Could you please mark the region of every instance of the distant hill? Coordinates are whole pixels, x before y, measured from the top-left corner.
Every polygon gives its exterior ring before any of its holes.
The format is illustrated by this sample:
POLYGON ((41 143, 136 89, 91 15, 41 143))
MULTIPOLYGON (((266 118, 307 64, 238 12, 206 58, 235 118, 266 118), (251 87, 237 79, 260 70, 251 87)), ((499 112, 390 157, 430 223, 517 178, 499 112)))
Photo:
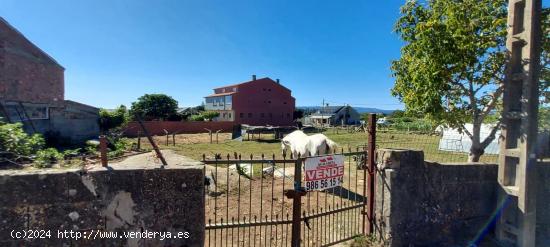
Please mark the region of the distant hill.
MULTIPOLYGON (((367 113, 375 113, 390 114, 395 110, 387 110, 375 108, 363 107, 354 107, 352 106, 354 109, 358 111, 358 113, 362 114, 367 113)), ((295 108, 299 109, 304 110, 305 114, 315 112, 321 108, 320 106, 299 106, 295 108)))

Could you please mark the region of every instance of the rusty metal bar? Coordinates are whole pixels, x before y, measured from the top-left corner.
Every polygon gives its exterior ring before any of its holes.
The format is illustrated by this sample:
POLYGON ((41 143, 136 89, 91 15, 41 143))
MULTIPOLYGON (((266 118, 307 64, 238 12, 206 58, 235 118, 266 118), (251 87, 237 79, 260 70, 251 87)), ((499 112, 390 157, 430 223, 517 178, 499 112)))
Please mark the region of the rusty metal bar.
POLYGON ((145 127, 142 121, 140 116, 137 113, 135 116, 144 133, 152 146, 157 155, 157 156, 161 161, 164 167, 168 165, 161 152, 146 128, 145 127))
POLYGON ((107 141, 105 136, 104 135, 100 135, 102 136, 99 136, 100 148, 100 156, 102 167, 106 167, 108 166, 107 147, 107 141))
MULTIPOLYGON (((364 196, 367 196, 368 208, 367 215, 363 214, 363 224, 365 223, 365 217, 367 216, 369 221, 368 226, 368 233, 373 235, 374 231, 374 203, 375 181, 375 171, 376 167, 375 160, 376 134, 376 114, 370 114, 368 119, 369 123, 368 152, 368 171, 369 175, 368 180, 368 197, 364 191, 364 196)), ((365 236, 365 226, 363 225, 363 233, 365 236)), ((364 188, 366 188, 366 182, 364 188)), ((367 170, 366 168, 364 172, 367 170)))

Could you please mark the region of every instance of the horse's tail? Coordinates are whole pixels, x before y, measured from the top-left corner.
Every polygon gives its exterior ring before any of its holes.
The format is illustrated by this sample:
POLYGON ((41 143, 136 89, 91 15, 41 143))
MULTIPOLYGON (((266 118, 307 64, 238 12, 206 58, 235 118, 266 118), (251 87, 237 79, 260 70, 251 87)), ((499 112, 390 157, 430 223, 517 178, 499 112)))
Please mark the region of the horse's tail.
POLYGON ((333 141, 327 138, 325 139, 326 149, 328 153, 335 152, 337 147, 337 143, 336 143, 333 141))

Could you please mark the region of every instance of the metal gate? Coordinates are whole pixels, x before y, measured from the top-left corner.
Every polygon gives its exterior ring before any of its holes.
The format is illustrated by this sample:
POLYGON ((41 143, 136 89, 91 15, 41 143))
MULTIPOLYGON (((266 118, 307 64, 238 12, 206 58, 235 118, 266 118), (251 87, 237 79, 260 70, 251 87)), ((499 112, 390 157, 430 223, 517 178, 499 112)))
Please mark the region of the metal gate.
POLYGON ((339 154, 345 155, 344 181, 342 186, 321 191, 305 192, 301 185, 303 159, 284 158, 278 159, 273 155, 269 157, 262 155, 258 157, 251 156, 245 157, 235 154, 208 160, 204 157, 205 169, 205 193, 206 225, 205 246, 329 246, 352 239, 360 235, 366 235, 372 231, 371 217, 373 210, 373 200, 367 200, 367 192, 371 199, 374 192, 374 173, 368 171, 374 171, 374 160, 372 154, 374 150, 374 132, 369 137, 369 150, 340 150, 339 154))

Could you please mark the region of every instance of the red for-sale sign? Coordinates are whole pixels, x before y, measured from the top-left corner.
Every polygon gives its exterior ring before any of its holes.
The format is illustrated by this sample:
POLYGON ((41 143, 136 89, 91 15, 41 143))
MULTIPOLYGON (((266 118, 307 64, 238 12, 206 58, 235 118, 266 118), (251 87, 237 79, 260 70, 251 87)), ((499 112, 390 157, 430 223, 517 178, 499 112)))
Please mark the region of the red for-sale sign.
POLYGON ((344 169, 344 159, 343 155, 327 155, 325 156, 311 157, 306 159, 305 164, 305 185, 306 191, 318 190, 322 190, 339 186, 343 183, 344 169))

